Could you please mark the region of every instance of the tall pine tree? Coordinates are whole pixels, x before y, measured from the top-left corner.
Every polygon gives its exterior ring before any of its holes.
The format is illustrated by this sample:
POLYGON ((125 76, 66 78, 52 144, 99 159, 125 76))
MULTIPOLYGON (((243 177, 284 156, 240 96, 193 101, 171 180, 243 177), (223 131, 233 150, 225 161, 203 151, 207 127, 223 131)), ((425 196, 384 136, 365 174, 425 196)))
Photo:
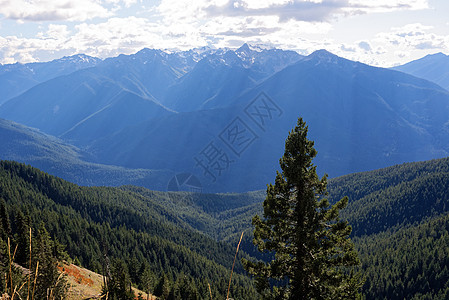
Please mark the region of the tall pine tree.
POLYGON ((256 215, 253 219, 254 230, 254 242, 260 251, 274 252, 274 258, 267 263, 242 260, 246 269, 255 276, 257 289, 265 299, 356 299, 360 297, 359 291, 363 282, 360 274, 353 272, 352 267, 359 265, 358 256, 350 239, 351 228, 347 222, 339 219, 339 211, 347 205, 349 198, 345 197, 331 207, 326 197, 327 175, 319 179, 316 172, 316 166, 311 162, 317 153, 314 147, 314 142, 307 139, 308 127, 300 117, 296 126, 290 133, 286 141, 284 156, 280 159, 281 173, 277 172, 275 184, 268 184, 266 198, 263 204, 264 210, 263 219, 256 215))

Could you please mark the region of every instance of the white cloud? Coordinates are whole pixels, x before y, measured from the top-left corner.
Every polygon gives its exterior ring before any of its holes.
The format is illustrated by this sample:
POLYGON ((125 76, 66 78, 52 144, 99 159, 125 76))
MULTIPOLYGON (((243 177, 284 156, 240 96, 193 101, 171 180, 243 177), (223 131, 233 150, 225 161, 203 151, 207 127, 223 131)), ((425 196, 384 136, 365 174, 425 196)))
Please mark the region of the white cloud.
POLYGON ((69 33, 69 32, 66 25, 62 25, 50 24, 47 31, 45 32, 39 32, 37 35, 38 38, 44 39, 49 38, 47 39, 62 40, 68 37, 69 33))
POLYGON ((195 0, 161 0, 159 5, 144 10, 142 0, 80 0, 76 2, 68 0, 53 1, 49 0, 32 1, 28 0, 0 0, 0 14, 7 18, 20 21, 57 20, 69 20, 74 23, 59 22, 57 24, 40 23, 39 33, 33 38, 22 38, 20 32, 0 38, 0 62, 4 63, 17 61, 28 62, 42 57, 42 53, 47 53, 46 57, 56 58, 61 53, 67 54, 83 53, 104 58, 122 53, 129 54, 137 51, 144 47, 155 48, 188 49, 212 44, 217 47, 236 47, 245 42, 268 45, 297 51, 302 54, 308 54, 315 50, 324 48, 339 55, 372 64, 381 65, 404 60, 410 58, 410 53, 419 53, 435 49, 448 49, 448 38, 442 35, 432 34, 433 28, 419 24, 413 24, 391 29, 391 31, 349 42, 336 41, 331 38, 334 31, 334 24, 343 18, 351 15, 408 10, 427 9, 429 4, 427 0, 195 0), (133 11, 135 16, 127 17, 125 12, 133 11), (98 19, 109 15, 110 19, 98 19))
POLYGON ((170 48, 187 49, 197 46, 206 46, 207 42, 194 27, 188 29, 184 26, 176 26, 168 28, 161 24, 153 23, 144 18, 129 17, 127 18, 111 18, 104 22, 95 24, 82 23, 74 26, 74 30, 69 30, 66 25, 60 25, 50 24, 33 38, 23 38, 14 36, 0 37, 0 63, 13 63, 17 61, 24 63, 36 61, 35 57, 45 52, 52 58, 60 57, 59 53, 66 55, 81 53, 103 58, 124 54, 134 53, 145 47, 152 48, 170 48))
POLYGON ((32 1, 22 0, 0 0, 0 15, 2 15, 6 18, 21 21, 56 21, 60 20, 77 21, 82 21, 99 17, 106 17, 111 16, 111 12, 94 0, 79 0, 75 1, 65 0, 57 0, 59 1, 47 0, 32 1))
POLYGON ((374 65, 387 66, 404 62, 434 49, 449 52, 449 37, 432 33, 433 27, 420 24, 409 24, 405 26, 393 28, 389 32, 380 33, 372 39, 366 39, 343 44, 325 36, 333 30, 329 23, 311 23, 292 20, 280 24, 275 16, 263 17, 255 17, 217 17, 201 24, 191 19, 186 19, 182 22, 174 23, 169 26, 163 21, 151 23, 148 19, 135 17, 121 18, 111 18, 104 22, 96 24, 81 23, 70 29, 65 25, 49 24, 34 38, 22 38, 14 36, 0 37, 0 63, 30 62, 46 53, 53 58, 77 53, 82 53, 103 58, 117 55, 123 53, 127 54, 134 53, 145 47, 162 49, 167 48, 183 50, 213 44, 217 47, 238 47, 244 42, 268 45, 285 49, 295 50, 302 54, 308 54, 318 49, 326 49, 340 56, 374 65), (318 38, 304 38, 304 33, 307 33, 318 38))
POLYGON ((378 42, 389 44, 395 46, 396 49, 407 48, 411 50, 416 49, 444 48, 447 40, 447 36, 438 36, 429 31, 434 28, 431 26, 426 26, 419 23, 415 23, 413 24, 408 24, 402 27, 398 27, 394 28, 389 32, 383 33, 378 34, 376 40, 378 42))
MULTIPOLYGON (((198 37, 191 46, 198 46, 198 41, 212 41, 217 46, 233 47, 244 42, 255 43, 262 43, 295 50, 302 53, 308 53, 313 47, 326 48, 333 43, 327 38, 322 37, 332 30, 332 22, 336 21, 338 17, 357 14, 365 14, 375 12, 389 12, 401 10, 409 10, 424 9, 428 7, 428 0, 217 0, 213 1, 201 0, 196 1, 180 0, 162 0, 157 10, 162 19, 163 24, 179 35, 192 35, 198 37), (321 39, 309 40, 300 37, 306 35, 321 35, 321 39)), ((347 45, 346 49, 359 48, 364 51, 368 51, 370 44, 347 45)), ((344 45, 336 45, 335 50, 341 51, 345 49, 344 45)))
POLYGON ((438 35, 432 32, 433 27, 424 25, 419 23, 415 23, 405 25, 401 27, 393 27, 390 31, 380 33, 375 37, 366 45, 367 41, 359 41, 350 45, 346 45, 335 52, 337 54, 350 59, 360 61, 368 64, 382 66, 386 67, 404 63, 421 57, 427 54, 438 51, 449 52, 449 37, 445 35, 438 35), (347 51, 349 48, 357 50, 355 51, 347 51))

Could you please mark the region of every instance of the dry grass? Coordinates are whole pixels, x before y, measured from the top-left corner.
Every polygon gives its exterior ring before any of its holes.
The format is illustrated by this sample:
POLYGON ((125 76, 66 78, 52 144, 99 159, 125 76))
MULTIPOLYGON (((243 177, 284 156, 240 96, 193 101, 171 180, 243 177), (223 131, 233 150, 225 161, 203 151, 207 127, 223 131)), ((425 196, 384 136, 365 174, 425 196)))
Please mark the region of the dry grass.
MULTIPOLYGON (((103 276, 84 268, 77 266, 73 264, 69 264, 65 263, 64 265, 60 267, 60 271, 63 271, 67 275, 66 279, 67 278, 70 288, 68 292, 68 300, 95 299, 99 299, 101 293, 103 282, 103 276)), ((136 296, 138 293, 142 293, 144 299, 147 299, 147 294, 139 290, 132 288, 136 296)), ((157 298, 151 295, 150 295, 148 299, 153 300, 157 298)))
POLYGON ((235 255, 234 260, 231 271, 230 279, 229 280, 229 284, 226 297, 226 300, 230 299, 229 296, 230 289, 232 277, 235 264, 239 249, 243 236, 244 232, 242 232, 241 235, 240 239, 237 246, 235 255))

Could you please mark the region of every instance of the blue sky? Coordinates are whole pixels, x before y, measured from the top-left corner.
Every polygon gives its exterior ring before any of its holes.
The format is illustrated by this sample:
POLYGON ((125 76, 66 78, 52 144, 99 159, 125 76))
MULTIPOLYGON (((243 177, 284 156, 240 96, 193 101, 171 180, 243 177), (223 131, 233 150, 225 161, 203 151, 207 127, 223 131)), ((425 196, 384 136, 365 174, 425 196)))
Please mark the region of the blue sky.
POLYGON ((441 52, 449 55, 449 1, 445 0, 166 0, 153 1, 131 0, 0 0, 0 64, 20 62, 47 61, 64 56, 82 53, 102 58, 124 54, 134 53, 145 47, 174 50, 184 50, 203 46, 236 48, 245 42, 293 50, 305 55, 319 49, 326 49, 340 56, 377 66, 388 67, 410 61, 432 53, 441 52))

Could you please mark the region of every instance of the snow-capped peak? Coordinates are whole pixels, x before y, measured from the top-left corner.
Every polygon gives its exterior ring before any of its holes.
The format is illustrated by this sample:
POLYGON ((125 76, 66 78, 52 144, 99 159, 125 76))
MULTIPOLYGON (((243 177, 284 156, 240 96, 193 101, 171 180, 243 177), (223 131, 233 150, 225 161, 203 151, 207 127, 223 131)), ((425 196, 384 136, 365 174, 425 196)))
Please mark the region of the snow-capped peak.
POLYGON ((95 64, 102 60, 101 59, 94 57, 89 56, 85 54, 74 54, 76 55, 68 56, 64 56, 63 58, 54 60, 53 62, 65 62, 79 64, 95 64))

